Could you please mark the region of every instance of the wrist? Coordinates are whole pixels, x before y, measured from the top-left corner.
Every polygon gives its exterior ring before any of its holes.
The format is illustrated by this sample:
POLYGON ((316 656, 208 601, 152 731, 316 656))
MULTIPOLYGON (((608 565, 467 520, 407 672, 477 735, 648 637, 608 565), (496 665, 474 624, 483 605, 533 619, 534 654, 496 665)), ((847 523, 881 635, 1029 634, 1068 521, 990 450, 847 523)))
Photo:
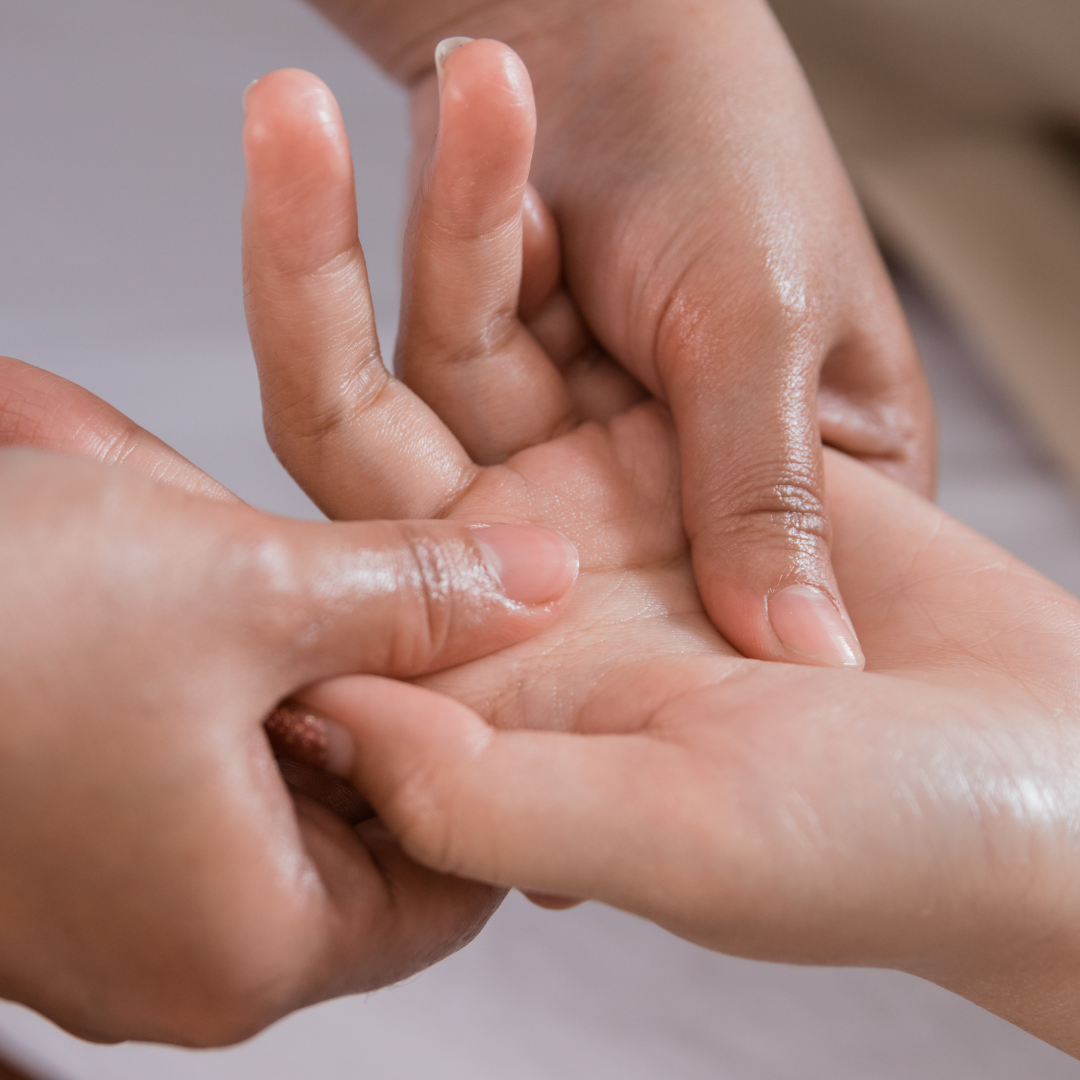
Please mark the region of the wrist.
MULTIPOLYGON (((593 159, 606 143, 624 146, 627 138, 637 139, 639 152, 667 158, 666 135, 686 129, 686 116, 672 118, 672 108, 714 113, 718 101, 746 98, 746 87, 764 79, 771 84, 764 96, 774 109, 776 99, 784 100, 792 71, 798 71, 766 0, 726 0, 703 7, 694 0, 512 0, 340 0, 308 0, 400 83, 412 90, 421 115, 436 111, 434 49, 442 38, 457 36, 498 39, 521 55, 531 75, 540 121, 536 153, 542 189, 566 179, 557 162, 569 156, 575 163, 583 145, 593 159), (778 45, 784 86, 774 87, 778 45)), ((762 104, 753 93, 751 111, 762 104)))
MULTIPOLYGON (((308 1, 362 48, 395 80, 410 88, 434 72, 434 48, 441 39, 452 36, 487 37, 503 41, 519 52, 555 52, 560 42, 564 48, 581 37, 585 26, 595 18, 598 9, 610 6, 606 0, 494 0, 479 4, 472 0, 311 0, 308 1)), ((644 0, 630 0, 627 7, 644 0)))
POLYGON ((1040 871, 1029 864, 1016 878, 1026 884, 1019 894, 989 882, 983 894, 991 900, 987 917, 973 919, 953 949, 942 941, 923 965, 906 966, 906 970, 931 980, 1071 1055, 1080 1058, 1080 938, 1076 930, 1075 914, 1078 880, 1068 869, 1072 862, 1069 852, 1058 851, 1050 866, 1040 871))

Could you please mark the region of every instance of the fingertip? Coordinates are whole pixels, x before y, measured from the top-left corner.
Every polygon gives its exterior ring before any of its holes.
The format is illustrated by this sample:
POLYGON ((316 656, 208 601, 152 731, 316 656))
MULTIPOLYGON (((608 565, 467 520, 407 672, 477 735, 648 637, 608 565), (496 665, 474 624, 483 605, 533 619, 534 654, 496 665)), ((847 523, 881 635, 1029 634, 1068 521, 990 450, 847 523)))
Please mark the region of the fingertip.
POLYGON ((567 897, 545 893, 526 890, 521 894, 537 907, 554 912, 560 912, 572 909, 581 905, 584 901, 567 897))
POLYGON ((327 84, 316 75, 303 69, 287 68, 273 71, 249 83, 243 92, 242 101, 246 117, 255 122, 273 121, 275 126, 283 128, 299 122, 305 124, 313 118, 319 120, 324 130, 336 130, 340 126, 341 118, 336 99, 327 84))
POLYGON ((770 625, 785 652, 796 662, 821 666, 861 670, 865 667, 865 658, 855 631, 847 615, 824 590, 806 585, 793 585, 775 592, 767 599, 767 612, 770 625))
POLYGON ((579 555, 576 546, 563 535, 553 530, 535 526, 499 525, 470 527, 475 540, 482 552, 486 563, 501 586, 504 594, 511 601, 532 606, 546 605, 566 597, 575 584, 579 570, 579 555))
POLYGON ((494 735, 486 723, 465 705, 428 689, 384 677, 363 675, 331 679, 304 690, 296 699, 304 707, 340 726, 350 737, 354 749, 349 779, 394 832, 423 833, 427 810, 437 807, 443 795, 443 786, 455 772, 455 763, 474 759, 494 735), (437 768, 424 767, 428 763, 439 763, 437 768))
POLYGON ((339 725, 292 702, 284 702, 278 706, 264 723, 264 728, 276 756, 293 760, 342 778, 351 775, 355 754, 355 749, 350 734, 339 725))
POLYGON ((356 210, 351 153, 340 110, 332 92, 320 78, 302 69, 282 69, 263 76, 248 87, 244 96, 245 115, 243 141, 247 175, 245 207, 245 241, 259 244, 267 261, 288 271, 303 272, 325 264, 333 255, 354 243, 356 210))
POLYGON ((249 181, 295 179, 300 175, 325 177, 346 173, 351 177, 351 162, 343 121, 337 101, 327 85, 315 75, 301 69, 280 69, 257 79, 244 90, 243 101, 245 116, 243 140, 249 168, 249 181))
POLYGON ((470 180, 496 169, 500 179, 507 170, 515 174, 510 182, 519 187, 527 180, 536 126, 535 106, 530 77, 524 63, 508 45, 489 39, 480 39, 455 46, 441 61, 439 152, 452 155, 449 164, 452 174, 458 174, 470 180))
POLYGON ((325 680, 307 688, 295 696, 296 702, 323 717, 335 721, 354 733, 366 725, 376 725, 386 717, 396 724, 395 715, 425 723, 444 706, 451 712, 473 715, 467 707, 432 690, 380 675, 364 674, 342 676, 325 680))
MULTIPOLYGON (((731 549, 718 551, 699 544, 694 551, 694 570, 702 600, 713 623, 728 642, 749 659, 861 671, 867 663, 857 633, 842 600, 829 561, 828 548, 773 552, 771 557, 754 559, 754 550, 738 564, 731 549)), ((768 542, 757 542, 758 553, 768 542)))
POLYGON ((474 42, 474 38, 463 36, 456 36, 442 39, 435 48, 434 58, 438 82, 441 91, 445 78, 445 66, 447 61, 452 54, 465 45, 474 42))
POLYGON ((531 79, 524 61, 508 44, 492 39, 474 39, 466 37, 451 37, 440 42, 435 51, 435 62, 441 95, 451 90, 455 96, 469 96, 478 91, 490 94, 509 91, 511 103, 531 107, 533 102, 531 79))

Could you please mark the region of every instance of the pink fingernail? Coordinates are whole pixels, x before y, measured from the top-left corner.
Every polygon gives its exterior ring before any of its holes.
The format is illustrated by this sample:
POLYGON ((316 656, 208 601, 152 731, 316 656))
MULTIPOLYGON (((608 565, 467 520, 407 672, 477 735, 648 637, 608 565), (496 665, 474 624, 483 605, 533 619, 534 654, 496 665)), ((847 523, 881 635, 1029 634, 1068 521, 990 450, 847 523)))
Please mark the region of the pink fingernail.
POLYGON ((793 586, 773 594, 768 601, 768 617, 774 631, 784 646, 791 652, 811 663, 834 667, 861 668, 865 665, 865 659, 854 630, 824 591, 806 586, 793 586))
POLYGON ((498 580, 507 598, 523 604, 540 605, 561 598, 569 591, 578 574, 579 559, 576 547, 559 533, 544 528, 531 526, 494 525, 472 527, 473 534, 484 555, 485 561, 498 580))
POLYGON ((435 63, 439 87, 441 89, 444 77, 444 65, 449 56, 458 49, 474 40, 470 37, 459 36, 444 39, 439 42, 435 50, 435 63))

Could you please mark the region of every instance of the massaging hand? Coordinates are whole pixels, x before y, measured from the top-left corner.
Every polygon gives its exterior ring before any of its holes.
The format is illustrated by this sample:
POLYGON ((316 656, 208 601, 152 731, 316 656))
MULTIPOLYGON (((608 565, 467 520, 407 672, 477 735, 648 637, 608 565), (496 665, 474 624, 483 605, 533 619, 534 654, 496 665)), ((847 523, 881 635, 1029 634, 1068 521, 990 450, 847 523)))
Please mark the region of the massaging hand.
MULTIPOLYGON (((1074 1051, 1078 948, 1073 924, 1080 873, 1073 836, 1078 811, 1080 610, 1076 602, 903 488, 837 453, 829 456, 830 511, 837 523, 836 566, 870 660, 868 673, 768 664, 741 658, 715 633, 698 598, 678 508, 678 454, 670 415, 656 402, 637 404, 606 423, 585 422, 485 469, 469 460, 448 428, 381 369, 355 230, 349 158, 333 99, 314 78, 295 72, 266 77, 249 95, 246 276, 271 428, 282 456, 323 504, 339 513, 436 513, 467 521, 479 515, 552 524, 579 544, 583 578, 560 622, 533 640, 411 686, 367 677, 311 689, 305 701, 355 736, 353 778, 409 852, 437 869, 542 894, 597 898, 636 912, 711 948, 779 960, 895 966, 934 979, 1074 1051)), ((483 338, 487 310, 513 307, 530 118, 526 75, 505 48, 485 41, 460 50, 447 62, 440 138, 410 230, 403 348, 454 416, 475 388, 442 360, 469 353, 470 334, 483 338)), ((542 354, 520 326, 503 326, 502 370, 510 383, 525 366, 544 375, 542 354)), ((494 395, 472 406, 480 422, 514 432, 515 399, 494 395)))
MULTIPOLYGON (((924 495, 932 487, 932 410, 913 347, 887 277, 803 78, 764 0, 504 0, 479 4, 458 0, 312 0, 412 91, 419 154, 426 157, 438 110, 432 52, 439 38, 455 34, 499 38, 518 48, 536 82, 541 124, 532 179, 559 221, 566 286, 523 312, 529 325, 566 371, 592 371, 590 403, 606 402, 609 416, 642 387, 672 408, 682 465, 683 521, 691 539, 698 585, 715 624, 747 656, 839 665, 853 659, 835 610, 843 610, 830 562, 830 523, 823 498, 822 441, 881 468, 924 495), (801 591, 770 600, 792 584, 820 589, 819 598, 801 591)), ((472 351, 450 356, 458 395, 441 398, 442 376, 428 378, 419 363, 402 368, 407 382, 448 421, 478 464, 499 462, 509 449, 543 443, 583 412, 571 379, 565 390, 533 370, 510 380, 502 368, 503 317, 472 351), (487 428, 500 418, 483 406, 496 397, 513 421, 517 438, 509 443, 487 428)))
MULTIPOLYGON (((355 829, 311 799, 288 794, 262 725, 278 701, 317 678, 357 671, 413 676, 507 645, 548 624, 574 577, 574 557, 561 538, 535 530, 489 529, 480 534, 453 523, 316 524, 289 521, 254 511, 86 391, 25 365, 5 359, 0 366, 0 589, 3 598, 0 704, 0 996, 27 1004, 79 1035, 100 1040, 145 1039, 201 1045, 238 1041, 295 1008, 329 996, 385 985, 426 966, 469 941, 498 902, 500 892, 421 868, 373 821, 355 829), (12 446, 18 442, 126 464, 122 469, 12 446)), ((342 747, 313 744, 332 767, 342 747)))

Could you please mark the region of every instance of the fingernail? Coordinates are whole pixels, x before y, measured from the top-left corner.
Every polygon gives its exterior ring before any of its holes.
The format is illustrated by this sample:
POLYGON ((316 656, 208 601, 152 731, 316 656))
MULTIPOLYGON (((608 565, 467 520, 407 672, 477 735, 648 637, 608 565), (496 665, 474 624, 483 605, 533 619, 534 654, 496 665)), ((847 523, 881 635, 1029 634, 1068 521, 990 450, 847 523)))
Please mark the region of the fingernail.
POLYGON ((435 63, 440 91, 441 90, 444 78, 444 66, 447 59, 451 54, 464 45, 476 40, 469 37, 459 36, 444 39, 440 41, 435 50, 435 63))
POLYGON ((341 777, 349 777, 354 757, 354 745, 351 735, 340 725, 292 704, 283 704, 276 709, 266 721, 264 727, 275 755, 281 758, 298 761, 341 777))
POLYGON ((261 80, 255 79, 246 86, 242 94, 242 105, 246 113, 247 102, 248 96, 253 87, 261 80))
POLYGON ((854 630, 825 593, 815 588, 804 586, 793 586, 773 594, 768 601, 768 615, 771 626, 785 648, 812 663, 835 667, 862 668, 866 662, 854 630))
POLYGON ((564 596, 576 580, 579 564, 578 549, 560 534, 544 528, 528 526, 493 525, 472 527, 472 531, 488 566, 500 583, 505 596, 512 601, 532 605, 544 604, 564 596))

